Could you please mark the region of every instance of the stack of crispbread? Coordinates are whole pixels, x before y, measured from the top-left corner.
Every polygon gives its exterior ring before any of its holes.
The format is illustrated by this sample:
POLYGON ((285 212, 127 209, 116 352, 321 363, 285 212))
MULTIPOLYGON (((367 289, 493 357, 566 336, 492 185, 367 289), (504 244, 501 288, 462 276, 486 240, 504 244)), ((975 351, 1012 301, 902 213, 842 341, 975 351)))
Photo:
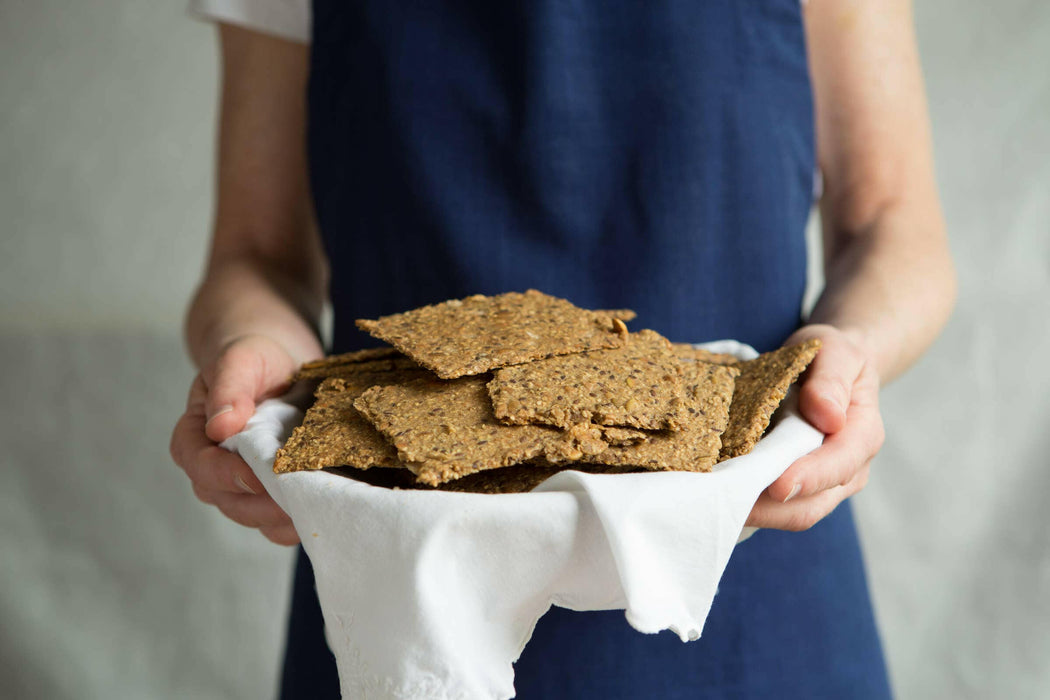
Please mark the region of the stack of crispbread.
POLYGON ((275 473, 328 468, 369 483, 397 488, 430 488, 487 493, 526 492, 557 471, 568 468, 607 473, 653 470, 708 471, 719 461, 747 453, 760 438, 786 391, 818 352, 819 340, 784 348, 748 361, 671 342, 650 329, 629 334, 624 322, 635 318, 631 310, 589 311, 534 290, 490 297, 472 296, 373 320, 359 320, 358 326, 393 346, 334 356, 304 365, 293 380, 320 380, 315 402, 275 459, 275 473))

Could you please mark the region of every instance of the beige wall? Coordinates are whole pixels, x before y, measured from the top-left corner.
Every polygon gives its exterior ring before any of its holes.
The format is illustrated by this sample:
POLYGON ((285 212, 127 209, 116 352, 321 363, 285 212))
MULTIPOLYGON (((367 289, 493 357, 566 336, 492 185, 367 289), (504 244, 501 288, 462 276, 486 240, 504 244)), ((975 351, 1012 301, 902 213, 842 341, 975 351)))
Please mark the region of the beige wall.
POLYGON ((266 698, 273 693, 289 579, 289 553, 194 502, 186 479, 167 456, 167 440, 193 374, 179 340, 180 319, 202 263, 210 218, 212 145, 216 87, 216 45, 212 27, 186 19, 181 2, 37 0, 0 3, 0 365, 0 442, 5 480, 0 501, 0 697, 45 699, 266 698))
POLYGON ((177 324, 199 268, 210 212, 212 134, 216 88, 216 44, 210 28, 187 19, 179 2, 38 0, 0 3, 0 231, 0 258, 5 266, 0 279, 0 325, 31 330, 58 328, 144 328, 167 332, 177 324))
MULTIPOLYGON (((259 698, 272 691, 288 580, 288 555, 196 503, 165 450, 191 374, 177 339, 180 315, 202 262, 209 216, 216 59, 212 30, 183 17, 181 2, 38 0, 0 3, 0 343, 4 482, 0 502, 0 686, 17 698, 259 698)), ((894 682, 901 698, 1045 697, 1050 687, 1050 516, 1044 502, 1050 492, 1050 373, 1043 358, 1050 345, 1050 41, 1050 5, 1036 1, 970 3, 916 2, 944 201, 962 281, 959 309, 943 338, 913 372, 883 392, 889 439, 857 507, 894 682)))
POLYGON ((939 178, 961 284, 958 308, 944 336, 913 371, 883 393, 883 408, 890 436, 874 470, 872 489, 857 500, 862 532, 870 553, 870 569, 894 678, 902 698, 1050 698, 1050 521, 1050 512, 1043 504, 1050 489, 1050 375, 1045 359, 1050 346, 1050 89, 1050 4, 1034 0, 971 4, 928 0, 915 3, 932 114, 939 178))

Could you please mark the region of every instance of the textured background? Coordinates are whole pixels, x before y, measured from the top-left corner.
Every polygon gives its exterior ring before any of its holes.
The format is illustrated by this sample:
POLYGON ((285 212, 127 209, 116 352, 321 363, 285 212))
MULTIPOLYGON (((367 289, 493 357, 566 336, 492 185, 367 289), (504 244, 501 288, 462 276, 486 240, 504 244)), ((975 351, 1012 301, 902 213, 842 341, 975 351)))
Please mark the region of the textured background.
MULTIPOLYGON (((200 269, 208 231, 217 62, 212 30, 184 18, 180 3, 38 1, 0 4, 0 344, 4 489, 0 494, 0 695, 22 698, 260 698, 272 695, 289 577, 289 554, 198 504, 165 450, 192 374, 178 339, 181 314, 200 269)), ((1050 5, 1036 0, 973 3, 917 2, 917 19, 929 91, 942 192, 962 285, 957 312, 943 337, 913 371, 883 392, 888 438, 868 489, 855 499, 894 684, 900 698, 1034 698, 1050 696, 1050 512, 1050 377, 1044 357, 1050 345, 1050 47, 1050 5)))

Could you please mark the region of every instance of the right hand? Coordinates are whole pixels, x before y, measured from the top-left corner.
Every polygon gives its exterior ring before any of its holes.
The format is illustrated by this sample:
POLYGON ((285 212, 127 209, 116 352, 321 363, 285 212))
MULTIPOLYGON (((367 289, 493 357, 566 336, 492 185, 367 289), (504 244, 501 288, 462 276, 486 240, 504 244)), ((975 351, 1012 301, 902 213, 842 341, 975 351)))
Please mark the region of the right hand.
POLYGON ((260 401, 281 394, 288 386, 288 379, 300 365, 279 343, 263 335, 246 335, 228 343, 215 360, 203 368, 192 384, 185 413, 179 419, 172 434, 170 451, 175 463, 183 469, 191 481, 194 494, 204 503, 216 506, 225 516, 242 525, 257 529, 272 542, 290 547, 300 541, 289 517, 266 492, 248 464, 237 455, 218 446, 220 442, 242 430, 260 401))

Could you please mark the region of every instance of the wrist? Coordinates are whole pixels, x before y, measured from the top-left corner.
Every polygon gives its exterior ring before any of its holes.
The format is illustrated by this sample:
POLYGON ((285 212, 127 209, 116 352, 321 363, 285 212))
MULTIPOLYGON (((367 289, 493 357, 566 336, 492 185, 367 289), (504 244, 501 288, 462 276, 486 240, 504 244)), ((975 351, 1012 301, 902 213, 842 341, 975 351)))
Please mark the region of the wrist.
POLYGON ((216 360, 229 347, 241 340, 255 336, 269 341, 298 364, 322 356, 322 346, 316 330, 298 308, 261 274, 247 274, 243 266, 239 269, 227 268, 214 271, 202 282, 187 316, 185 330, 190 354, 199 368, 216 360))

